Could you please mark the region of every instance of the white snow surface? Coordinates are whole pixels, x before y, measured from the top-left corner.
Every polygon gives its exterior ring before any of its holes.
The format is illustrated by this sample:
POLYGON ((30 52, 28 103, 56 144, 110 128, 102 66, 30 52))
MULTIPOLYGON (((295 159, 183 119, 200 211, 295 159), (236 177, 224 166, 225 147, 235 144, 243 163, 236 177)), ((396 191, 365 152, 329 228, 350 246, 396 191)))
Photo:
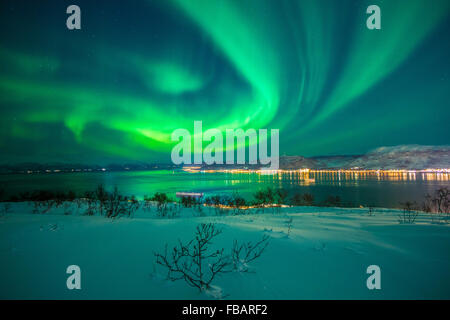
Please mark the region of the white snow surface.
POLYGON ((399 224, 398 217, 400 210, 377 209, 374 216, 369 216, 367 209, 300 207, 283 208, 279 214, 268 209, 265 213, 218 216, 205 209, 206 217, 191 209, 182 209, 180 216, 172 219, 157 217, 154 209, 150 212, 139 210, 133 218, 108 219, 100 216, 85 216, 74 207, 71 215, 64 215, 62 209, 55 209, 46 214, 31 214, 32 206, 26 203, 13 203, 11 212, 0 215, 0 299, 450 299, 450 229, 447 223, 434 223, 428 215, 421 213, 414 224, 399 224), (155 261, 154 252, 162 252, 166 243, 171 247, 179 240, 186 241, 192 239, 197 224, 213 222, 224 231, 213 242, 213 249, 225 248, 229 252, 234 241, 259 241, 265 233, 270 236, 270 243, 261 257, 251 263, 252 273, 231 272, 219 277, 208 291, 200 292, 183 281, 172 282, 165 279, 166 272, 155 261), (66 268, 70 265, 78 265, 81 269, 81 290, 68 290, 66 268), (381 269, 381 290, 368 290, 366 268, 371 265, 378 265, 381 269), (292 229, 288 237, 286 221, 293 217, 292 229))

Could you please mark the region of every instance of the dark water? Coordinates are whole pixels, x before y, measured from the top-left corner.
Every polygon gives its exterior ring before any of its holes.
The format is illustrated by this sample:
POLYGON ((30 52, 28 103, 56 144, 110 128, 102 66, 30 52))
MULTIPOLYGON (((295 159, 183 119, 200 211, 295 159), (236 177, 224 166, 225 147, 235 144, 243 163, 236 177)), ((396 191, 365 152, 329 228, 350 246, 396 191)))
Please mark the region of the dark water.
POLYGON ((190 191, 203 192, 207 195, 237 192, 249 199, 255 191, 269 186, 286 188, 292 196, 296 192, 313 194, 316 203, 322 202, 330 195, 339 196, 344 204, 357 206, 362 205, 370 205, 382 207, 398 207, 399 203, 410 200, 421 202, 424 196, 442 186, 450 186, 450 179, 449 174, 404 174, 388 175, 378 174, 308 173, 304 174, 296 173, 288 173, 273 175, 263 175, 255 173, 190 173, 182 171, 170 171, 163 170, 157 171, 65 173, 0 175, 0 188, 5 190, 7 195, 19 194, 20 192, 36 190, 67 191, 72 190, 79 193, 95 189, 97 185, 102 184, 111 189, 116 185, 123 194, 135 195, 139 198, 159 192, 165 192, 173 196, 178 191, 190 191))

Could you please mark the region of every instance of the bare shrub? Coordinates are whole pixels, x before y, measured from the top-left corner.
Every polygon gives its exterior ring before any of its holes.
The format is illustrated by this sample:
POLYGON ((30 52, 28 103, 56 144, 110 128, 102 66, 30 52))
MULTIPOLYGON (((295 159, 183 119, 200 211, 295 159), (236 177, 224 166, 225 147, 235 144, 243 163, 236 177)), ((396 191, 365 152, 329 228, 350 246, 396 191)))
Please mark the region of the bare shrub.
POLYGON ((46 214, 44 213, 48 213, 51 209, 59 204, 60 203, 54 200, 47 200, 42 202, 43 210, 41 213, 46 214))
POLYGON ((275 190, 274 202, 276 205, 276 207, 279 214, 281 211, 281 207, 287 203, 288 191, 282 188, 275 190))
POLYGON ((71 203, 67 202, 65 202, 63 206, 64 214, 65 215, 71 215, 72 213, 72 208, 71 203))
POLYGON ((280 205, 282 204, 286 204, 287 202, 288 192, 286 189, 280 188, 275 191, 275 203, 280 205))
POLYGON ((96 200, 93 192, 86 192, 85 195, 84 201, 86 205, 86 210, 84 214, 88 216, 92 216, 96 214, 97 208, 97 202, 96 200))
POLYGON ((312 206, 314 203, 314 196, 312 194, 306 193, 304 194, 303 194, 302 198, 304 205, 308 206, 312 206))
POLYGON ((201 200, 194 198, 196 197, 186 196, 182 196, 180 200, 181 204, 184 208, 188 208, 195 207, 201 200))
POLYGON ((180 203, 182 207, 187 208, 193 208, 200 216, 204 216, 203 207, 204 202, 203 201, 203 197, 183 196, 180 200, 179 205, 180 203))
POLYGON ((73 202, 75 205, 77 213, 79 212, 84 203, 84 200, 81 198, 75 198, 73 202))
POLYGON ((428 193, 425 197, 424 201, 422 205, 422 211, 426 213, 432 213, 434 212, 433 208, 434 206, 432 196, 429 194, 428 193))
POLYGON ((33 204, 33 209, 32 213, 35 214, 39 214, 40 212, 40 202, 36 201, 34 201, 33 204))
POLYGON ((150 197, 146 196, 144 196, 144 198, 143 207, 144 211, 148 211, 149 213, 151 211, 152 203, 152 199, 150 197))
POLYGON ((266 204, 273 204, 275 201, 275 193, 273 189, 269 187, 265 190, 265 194, 266 204))
POLYGON ((161 193, 157 192, 152 198, 151 200, 156 202, 156 206, 157 212, 159 216, 164 217, 167 215, 169 199, 167 195, 165 193, 161 193))
POLYGON ((211 197, 206 197, 204 201, 205 206, 208 208, 209 208, 209 212, 211 212, 213 208, 213 204, 212 199, 211 197))
POLYGON ((274 207, 273 206, 275 203, 277 194, 276 193, 272 188, 268 187, 266 189, 257 191, 253 196, 254 198, 254 204, 260 211, 264 212, 265 207, 270 206, 272 206, 272 212, 274 211, 274 207))
POLYGON ((287 229, 287 235, 289 238, 292 229, 293 219, 293 217, 289 217, 289 219, 285 221, 285 222, 287 229))
POLYGON ((248 264, 256 259, 260 257, 267 247, 269 243, 269 236, 264 235, 262 239, 255 243, 249 242, 240 244, 235 240, 233 243, 231 258, 232 258, 233 270, 241 272, 248 272, 249 268, 248 264))
POLYGON ((301 206, 303 204, 302 201, 302 194, 297 192, 298 193, 295 193, 292 197, 290 201, 291 205, 296 206, 301 206))
POLYGON ((208 224, 201 224, 197 226, 194 239, 185 244, 180 241, 178 245, 173 248, 169 254, 167 244, 163 254, 155 253, 156 263, 164 267, 168 270, 167 278, 172 281, 185 280, 188 285, 195 287, 202 291, 210 288, 211 284, 216 277, 221 274, 230 271, 229 268, 231 264, 229 257, 224 254, 224 249, 214 251, 209 249, 213 239, 223 231, 216 228, 214 224, 210 223, 208 224))
POLYGON ((120 194, 117 187, 115 187, 113 192, 107 194, 107 199, 104 204, 105 216, 109 218, 115 218, 125 216, 131 217, 133 213, 137 210, 139 204, 135 198, 133 197, 130 199, 127 197, 120 194))
POLYGON ((229 204, 233 210, 235 215, 241 214, 244 212, 244 208, 248 205, 247 204, 246 200, 242 197, 236 192, 233 192, 233 193, 230 199, 229 204))
POLYGON ((104 203, 104 204, 99 205, 104 207, 105 216, 109 218, 114 218, 125 214, 125 209, 122 205, 122 204, 125 200, 122 195, 119 194, 117 187, 116 187, 112 193, 108 194, 107 198, 104 203))
POLYGON ((33 204, 33 211, 31 211, 35 214, 43 214, 47 213, 55 206, 56 202, 52 200, 46 200, 44 201, 34 201, 33 204))
POLYGON ((128 202, 126 206, 126 215, 132 217, 133 217, 135 212, 139 209, 141 205, 134 195, 128 200, 128 202))
POLYGON ((341 200, 339 196, 332 196, 330 195, 325 201, 325 206, 332 207, 340 207, 341 205, 341 200))
POLYGON ((208 201, 214 208, 216 216, 217 215, 222 215, 227 213, 227 209, 225 207, 228 203, 229 202, 227 196, 215 195, 211 197, 210 197, 208 201))
POLYGON ((264 209, 267 202, 266 198, 266 194, 264 191, 260 190, 254 194, 254 205, 259 208, 263 213, 264 211, 264 209))
MULTIPOLYGON (((167 208, 165 216, 168 218, 174 218, 177 216, 178 216, 181 211, 181 207, 179 203, 175 202, 170 202, 167 204, 167 208)), ((201 213, 202 211, 200 206, 200 209, 197 209, 195 210, 201 213)))
POLYGON ((432 200, 436 207, 438 213, 442 213, 448 215, 450 210, 449 211, 450 203, 450 191, 447 187, 443 187, 435 191, 435 196, 432 200))
POLYGON ((446 187, 441 187, 435 191, 433 195, 427 194, 422 205, 422 211, 430 214, 433 222, 436 220, 440 221, 444 220, 448 220, 450 213, 450 190, 446 187))
POLYGON ((107 202, 110 195, 108 193, 105 188, 101 183, 94 192, 93 195, 92 193, 94 199, 97 200, 97 210, 99 211, 100 215, 103 215, 106 205, 106 201, 107 202))
POLYGON ((408 201, 402 204, 402 214, 399 215, 399 222, 402 224, 410 224, 414 223, 418 215, 417 204, 414 202, 410 202, 408 201))
POLYGON ((291 199, 291 204, 295 206, 312 206, 314 202, 314 198, 312 194, 306 193, 305 194, 299 193, 295 193, 293 197, 291 199))

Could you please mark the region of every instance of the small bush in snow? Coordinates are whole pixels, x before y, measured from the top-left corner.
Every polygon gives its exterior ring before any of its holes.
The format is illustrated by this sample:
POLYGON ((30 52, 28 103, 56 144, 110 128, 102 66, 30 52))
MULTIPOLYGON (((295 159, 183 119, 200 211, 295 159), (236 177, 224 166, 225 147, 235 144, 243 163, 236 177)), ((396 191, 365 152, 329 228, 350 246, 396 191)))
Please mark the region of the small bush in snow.
POLYGON ((268 245, 269 236, 265 235, 261 238, 263 239, 255 243, 249 242, 243 244, 239 244, 236 240, 234 241, 231 255, 232 259, 233 269, 234 271, 243 272, 248 272, 249 268, 248 264, 261 256, 262 253, 264 252, 268 245))
POLYGON ((328 197, 325 201, 325 206, 332 207, 340 207, 341 205, 341 200, 339 196, 328 196, 328 197))
POLYGON ((97 204, 97 210, 99 211, 100 215, 103 215, 106 205, 107 202, 110 195, 106 190, 104 186, 101 184, 102 185, 98 185, 97 189, 91 194, 92 198, 96 200, 97 204))
POLYGON ((447 187, 443 187, 437 190, 436 190, 434 199, 432 201, 434 202, 437 209, 438 213, 443 213, 448 215, 450 211, 450 191, 447 187))
POLYGON ((151 211, 152 203, 152 202, 151 198, 146 195, 144 197, 143 204, 142 206, 145 211, 151 211))
POLYGON ((104 205, 105 216, 109 218, 116 218, 122 216, 126 216, 131 217, 138 208, 139 204, 134 197, 130 198, 121 195, 116 186, 113 192, 107 194, 107 199, 104 205))
POLYGON ((429 194, 425 196, 425 199, 422 205, 422 210, 427 213, 431 215, 433 221, 437 219, 439 221, 448 220, 450 213, 450 190, 446 187, 441 187, 435 191, 433 195, 429 194))
POLYGON ((242 214, 244 211, 244 209, 247 204, 246 200, 242 197, 236 192, 233 192, 233 193, 230 199, 229 200, 229 204, 230 206, 233 210, 235 215, 242 214))
POLYGON ((44 214, 49 212, 56 204, 56 202, 52 200, 47 200, 45 201, 34 201, 33 204, 33 211, 31 211, 35 214, 44 214))
POLYGON ((209 289, 213 281, 219 274, 230 271, 229 268, 231 264, 230 260, 224 253, 224 249, 218 250, 210 250, 210 245, 212 244, 212 240, 222 232, 221 230, 216 228, 215 225, 211 224, 201 224, 197 226, 194 239, 185 244, 181 242, 169 252, 166 244, 164 253, 155 253, 156 263, 164 267, 168 270, 167 278, 172 281, 185 280, 188 285, 198 288, 201 291, 209 289))
POLYGON ((287 229, 287 236, 289 237, 290 235, 291 229, 292 231, 293 217, 289 217, 289 219, 285 221, 285 222, 287 229))
POLYGON ((216 215, 221 215, 226 214, 229 210, 224 207, 224 206, 228 206, 230 204, 230 200, 229 197, 222 195, 215 195, 205 199, 204 203, 211 208, 215 208, 214 209, 216 215))
POLYGON ((188 196, 184 196, 180 198, 181 205, 185 208, 189 208, 197 206, 200 202, 201 204, 201 199, 197 199, 193 197, 188 196))
POLYGON ((281 210, 281 205, 283 205, 287 204, 287 200, 288 194, 287 190, 280 188, 275 191, 275 199, 274 199, 276 206, 277 204, 278 212, 282 211, 281 210))
POLYGON ((63 206, 64 211, 64 215, 71 215, 72 213, 72 208, 71 203, 65 202, 63 206))
POLYGON ((295 193, 290 202, 292 205, 297 206, 312 206, 314 203, 314 196, 311 194, 307 193, 303 194, 299 193, 295 193))
POLYGON ((164 217, 167 215, 168 209, 169 200, 168 196, 164 193, 160 193, 158 192, 153 196, 151 200, 155 202, 156 202, 156 207, 158 215, 164 217))
POLYGON ((97 202, 92 192, 86 192, 85 195, 84 201, 86 206, 86 210, 84 214, 90 216, 92 216, 96 214, 97 208, 97 202))
POLYGON ((402 204, 402 212, 399 216, 399 222, 403 224, 410 224, 414 223, 418 215, 417 204, 414 202, 410 202, 408 201, 402 204))
POLYGON ((215 278, 222 274, 234 271, 241 272, 249 272, 248 264, 261 256, 268 244, 269 237, 266 235, 257 243, 248 242, 240 245, 235 239, 230 256, 224 253, 224 248, 217 250, 210 249, 213 239, 222 233, 221 229, 216 228, 215 224, 210 223, 208 224, 201 224, 197 226, 194 239, 185 244, 180 241, 178 245, 174 247, 169 251, 167 244, 163 253, 155 253, 156 263, 167 269, 167 278, 172 281, 185 280, 187 284, 202 291, 210 289, 215 278))
POLYGON ((270 199, 274 200, 273 199, 273 193, 272 189, 268 188, 265 190, 260 190, 258 191, 253 195, 254 199, 254 205, 260 209, 263 213, 265 208, 270 202, 271 204, 270 199))

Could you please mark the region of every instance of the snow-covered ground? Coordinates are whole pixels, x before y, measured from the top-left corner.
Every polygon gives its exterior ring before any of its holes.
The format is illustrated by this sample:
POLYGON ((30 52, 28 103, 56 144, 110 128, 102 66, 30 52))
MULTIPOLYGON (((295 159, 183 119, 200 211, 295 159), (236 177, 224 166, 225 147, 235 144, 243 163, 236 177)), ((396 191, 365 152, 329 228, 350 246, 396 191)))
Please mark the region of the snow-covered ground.
POLYGON ((236 299, 450 299, 450 225, 433 223, 427 215, 420 215, 415 224, 400 224, 397 219, 400 211, 379 209, 370 217, 367 209, 353 209, 306 207, 283 208, 281 213, 272 213, 270 209, 258 214, 217 216, 213 213, 202 216, 190 209, 183 209, 179 218, 157 218, 154 208, 150 213, 140 209, 134 217, 112 220, 98 216, 84 216, 75 212, 70 215, 62 215, 63 209, 55 209, 46 214, 31 214, 33 208, 24 202, 12 205, 11 213, 0 215, 0 299, 213 299, 219 297, 236 299), (251 264, 254 273, 226 273, 214 283, 217 292, 199 292, 182 281, 172 282, 165 279, 165 271, 155 263, 154 253, 163 251, 165 244, 176 245, 178 239, 185 241, 192 239, 197 224, 213 222, 224 231, 213 241, 213 248, 231 249, 233 240, 257 242, 265 234, 270 236, 270 243, 262 256, 251 264), (68 290, 66 286, 66 267, 77 264, 81 269, 81 290, 68 290), (371 265, 378 265, 381 269, 381 290, 368 290, 366 268, 371 265), (292 229, 288 237, 286 221, 292 217, 292 229))

